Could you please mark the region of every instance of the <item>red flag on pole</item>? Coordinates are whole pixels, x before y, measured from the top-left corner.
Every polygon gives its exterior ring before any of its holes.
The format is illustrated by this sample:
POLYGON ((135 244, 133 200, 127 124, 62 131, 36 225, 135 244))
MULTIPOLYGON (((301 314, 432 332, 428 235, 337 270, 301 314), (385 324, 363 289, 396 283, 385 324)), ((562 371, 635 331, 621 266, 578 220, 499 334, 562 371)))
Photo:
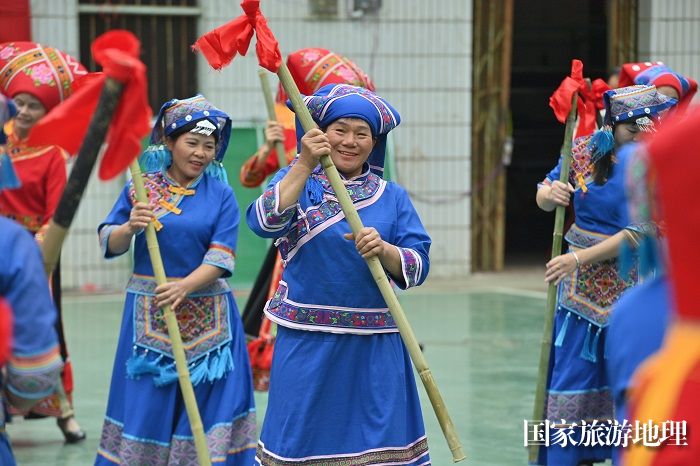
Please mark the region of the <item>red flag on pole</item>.
POLYGON ((107 147, 99 169, 99 177, 104 180, 111 179, 126 169, 141 150, 141 141, 150 131, 150 124, 152 113, 148 102, 147 91, 146 66, 139 60, 140 50, 140 42, 131 32, 123 30, 112 30, 97 38, 92 45, 92 53, 95 61, 103 67, 103 73, 93 73, 75 82, 75 93, 52 110, 31 130, 28 141, 29 145, 57 145, 72 153, 77 153, 86 134, 89 123, 96 108, 105 80, 109 77, 125 84, 124 94, 116 110, 114 118, 106 140, 107 147))
POLYGON ((571 74, 564 79, 556 91, 550 96, 549 105, 553 110, 558 121, 564 124, 570 111, 573 94, 578 91, 577 108, 579 123, 574 137, 586 136, 593 133, 596 129, 596 112, 603 107, 602 94, 610 88, 601 79, 595 80, 590 90, 583 76, 583 64, 579 59, 572 60, 571 74))
POLYGON ((255 32, 257 40, 256 45, 256 52, 260 66, 276 73, 282 62, 282 57, 278 43, 268 26, 265 18, 260 10, 260 0, 243 0, 241 6, 245 13, 233 20, 201 36, 193 45, 193 49, 201 52, 212 68, 219 70, 226 66, 234 59, 237 54, 244 56, 247 52, 254 33, 255 32))

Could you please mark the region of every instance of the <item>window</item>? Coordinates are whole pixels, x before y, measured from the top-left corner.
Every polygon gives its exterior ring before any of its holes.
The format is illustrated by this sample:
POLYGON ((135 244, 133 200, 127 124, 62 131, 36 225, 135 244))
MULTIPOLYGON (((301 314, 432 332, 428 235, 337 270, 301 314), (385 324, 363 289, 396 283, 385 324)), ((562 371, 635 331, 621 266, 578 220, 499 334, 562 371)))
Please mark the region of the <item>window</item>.
POLYGON ((98 67, 91 56, 90 47, 94 39, 108 30, 119 28, 131 31, 140 39, 142 51, 141 59, 147 67, 150 103, 154 113, 158 111, 162 103, 171 98, 184 98, 195 94, 198 90, 197 79, 196 57, 189 47, 197 40, 197 18, 201 14, 196 0, 79 0, 80 52, 81 62, 91 71, 97 71, 98 67))

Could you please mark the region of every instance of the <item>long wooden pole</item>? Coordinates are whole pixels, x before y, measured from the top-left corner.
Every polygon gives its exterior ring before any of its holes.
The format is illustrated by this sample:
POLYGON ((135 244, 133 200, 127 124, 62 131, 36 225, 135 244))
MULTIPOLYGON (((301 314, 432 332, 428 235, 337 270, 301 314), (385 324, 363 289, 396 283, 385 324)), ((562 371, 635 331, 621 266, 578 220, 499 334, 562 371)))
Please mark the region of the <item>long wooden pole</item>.
POLYGON ((53 217, 50 222, 41 245, 41 249, 46 273, 50 275, 55 268, 59 258, 61 248, 82 198, 108 130, 109 126, 123 90, 123 83, 107 77, 96 109, 89 126, 63 193, 53 217))
MULTIPOLYGON (((264 69, 259 69, 259 76, 264 97, 269 120, 273 121, 277 121, 272 94, 269 84, 267 73, 264 69)), ((287 166, 287 159, 283 141, 275 141, 275 148, 280 169, 287 166)))
MULTIPOLYGON (((166 305, 163 310, 178 375, 178 379, 195 444, 198 461, 200 466, 210 466, 211 462, 201 417, 197 405, 192 384, 179 328, 177 318, 170 305, 166 305)), ((156 233, 153 223, 149 223, 145 231, 147 245, 157 285, 166 284, 167 280, 156 233)), ((137 202, 149 203, 143 180, 138 160, 134 160, 130 167, 133 183, 136 193, 137 202)))
MULTIPOLYGON (((402 338, 426 390, 442 430, 453 456, 453 461, 458 462, 466 459, 453 423, 450 417, 436 383, 424 357, 414 333, 396 296, 389 282, 385 272, 378 258, 374 256, 366 261, 392 316, 396 323, 402 338)), ((353 233, 357 234, 364 227, 336 168, 329 155, 321 156, 321 164, 330 182, 353 233)), ((286 65, 282 63, 277 73, 287 94, 291 100, 297 116, 306 132, 317 127, 301 97, 298 89, 286 65)))
MULTIPOLYGON (((541 341, 539 368, 532 421, 536 421, 546 418, 545 407, 545 401, 552 337, 554 315, 557 297, 557 285, 550 283, 548 287, 543 334, 541 341)), ((567 117, 565 133, 562 151, 562 162, 559 182, 568 183, 570 167, 572 156, 572 142, 577 110, 577 92, 572 97, 572 107, 567 117)), ((551 259, 561 254, 566 207, 558 205, 555 212, 555 222, 552 242, 551 259)), ((529 448, 529 459, 532 464, 537 461, 539 445, 531 444, 529 448)))
MULTIPOLYGON (((92 118, 74 165, 58 205, 40 245, 46 274, 50 277, 56 268, 60 256, 60 252, 85 191, 123 90, 123 83, 107 77, 95 113, 92 118)), ((70 417, 74 412, 63 386, 59 382, 55 392, 57 396, 62 418, 70 417)))

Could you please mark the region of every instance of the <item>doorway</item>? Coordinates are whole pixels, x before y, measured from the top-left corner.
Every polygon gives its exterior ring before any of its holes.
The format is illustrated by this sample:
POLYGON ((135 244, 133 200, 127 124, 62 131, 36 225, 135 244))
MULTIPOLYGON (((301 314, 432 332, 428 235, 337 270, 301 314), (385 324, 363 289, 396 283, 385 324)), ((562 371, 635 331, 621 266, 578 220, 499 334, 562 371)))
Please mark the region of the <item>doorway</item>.
POLYGON ((585 76, 593 78, 608 77, 608 12, 601 0, 546 0, 535 2, 524 0, 515 0, 514 11, 510 107, 512 114, 513 153, 511 163, 507 170, 506 197, 506 220, 505 259, 507 265, 544 264, 550 256, 554 217, 552 213, 544 212, 537 207, 535 200, 536 186, 557 163, 565 127, 556 120, 548 104, 550 96, 570 70, 572 58, 583 60, 585 76))

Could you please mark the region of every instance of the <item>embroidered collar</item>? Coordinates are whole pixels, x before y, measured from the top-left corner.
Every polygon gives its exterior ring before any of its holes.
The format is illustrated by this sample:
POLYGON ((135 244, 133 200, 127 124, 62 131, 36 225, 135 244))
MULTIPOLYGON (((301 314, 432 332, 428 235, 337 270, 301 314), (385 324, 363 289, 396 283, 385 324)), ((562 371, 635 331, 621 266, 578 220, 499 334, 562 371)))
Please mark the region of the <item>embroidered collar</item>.
MULTIPOLYGON (((14 120, 11 120, 4 124, 3 130, 7 136, 6 150, 10 158, 14 162, 40 156, 51 150, 55 146, 41 146, 29 147, 27 143, 27 138, 19 139, 14 130, 14 120)), ((64 158, 67 158, 66 154, 61 151, 64 158)))
POLYGON ((162 172, 163 176, 173 189, 169 188, 171 192, 175 192, 179 194, 183 194, 188 195, 194 194, 193 190, 195 190, 202 179, 204 175, 204 172, 192 181, 186 186, 182 186, 170 176, 167 172, 167 168, 163 167, 162 172))
MULTIPOLYGON (((570 176, 570 180, 576 190, 580 189, 585 194, 588 190, 588 185, 594 184, 594 175, 593 171, 594 165, 592 152, 588 143, 591 137, 590 135, 577 139, 572 150, 572 158, 570 176)), ((612 155, 612 163, 616 164, 615 152, 612 155)))
MULTIPOLYGON (((377 175, 368 170, 359 176, 348 179, 342 178, 343 182, 349 192, 351 199, 355 202, 369 198, 378 190, 381 183, 381 178, 377 175)), ((335 199, 335 193, 328 178, 323 172, 314 176, 320 183, 324 192, 324 197, 335 199)))
MULTIPOLYGON (((163 227, 159 219, 168 214, 180 215, 183 211, 179 206, 183 199, 188 196, 196 194, 196 188, 201 180, 203 175, 201 175, 190 183, 187 187, 182 187, 166 173, 165 168, 159 172, 150 173, 144 176, 144 180, 149 198, 148 203, 153 207, 155 216, 153 221, 156 231, 160 231, 163 227)), ((136 197, 135 192, 132 184, 130 188, 130 196, 135 203, 136 197)))
POLYGON ((354 177, 349 178, 345 177, 342 173, 338 172, 346 185, 347 184, 355 182, 362 182, 366 180, 370 173, 370 168, 369 163, 365 162, 362 167, 363 169, 361 174, 354 177))

